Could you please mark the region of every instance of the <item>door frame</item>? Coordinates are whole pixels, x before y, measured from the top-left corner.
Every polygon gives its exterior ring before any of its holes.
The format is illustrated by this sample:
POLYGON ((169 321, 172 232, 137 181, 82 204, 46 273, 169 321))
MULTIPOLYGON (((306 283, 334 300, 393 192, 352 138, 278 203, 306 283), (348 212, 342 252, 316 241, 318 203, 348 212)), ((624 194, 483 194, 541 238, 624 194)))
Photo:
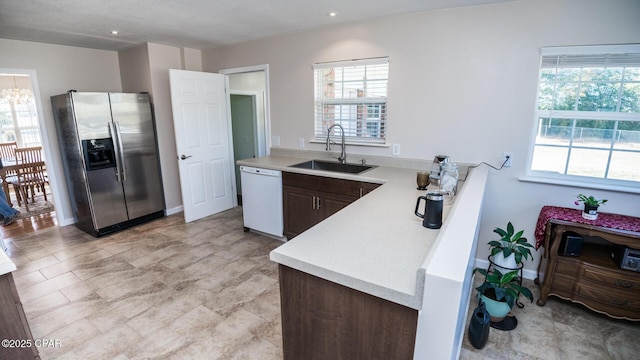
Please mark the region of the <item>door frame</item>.
MULTIPOLYGON (((271 141, 271 129, 270 114, 269 73, 269 64, 261 64, 257 65, 243 67, 224 69, 219 70, 218 73, 226 75, 227 81, 226 85, 229 90, 229 75, 236 74, 253 72, 264 71, 265 75, 265 92, 264 96, 265 128, 265 136, 266 156, 270 155, 271 141)), ((230 103, 230 93, 228 90, 227 95, 228 103, 230 103)), ((230 111, 227 116, 231 116, 230 111)))
MULTIPOLYGON (((47 173, 49 180, 49 185, 53 199, 54 207, 59 227, 74 224, 74 219, 72 214, 64 214, 64 208, 61 203, 61 194, 64 194, 59 187, 64 181, 58 181, 58 175, 56 169, 58 163, 53 161, 52 150, 48 134, 50 133, 45 120, 38 79, 36 69, 30 69, 0 68, 0 74, 12 74, 29 75, 31 83, 31 89, 33 93, 36 109, 36 113, 38 117, 38 125, 41 138, 42 147, 44 151, 45 163, 47 165, 47 173)), ((53 134, 57 133, 54 128, 53 134)))

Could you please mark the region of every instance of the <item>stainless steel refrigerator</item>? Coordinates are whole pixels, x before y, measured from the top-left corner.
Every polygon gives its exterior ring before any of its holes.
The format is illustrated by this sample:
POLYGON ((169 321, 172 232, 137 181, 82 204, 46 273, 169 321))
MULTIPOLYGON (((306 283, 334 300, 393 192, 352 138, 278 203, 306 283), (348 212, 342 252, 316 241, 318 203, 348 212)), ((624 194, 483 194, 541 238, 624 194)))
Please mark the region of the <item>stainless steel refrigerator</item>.
POLYGON ((65 94, 50 97, 52 105, 68 191, 77 227, 96 237, 164 216, 164 202, 152 106, 147 93, 104 93, 71 91, 65 94))

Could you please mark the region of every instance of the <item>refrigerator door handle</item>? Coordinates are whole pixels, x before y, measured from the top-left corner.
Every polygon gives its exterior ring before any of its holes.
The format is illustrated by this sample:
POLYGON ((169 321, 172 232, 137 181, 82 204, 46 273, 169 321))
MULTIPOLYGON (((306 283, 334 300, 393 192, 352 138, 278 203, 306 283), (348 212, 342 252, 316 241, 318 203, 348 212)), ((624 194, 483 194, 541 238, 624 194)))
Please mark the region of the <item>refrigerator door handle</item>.
MULTIPOLYGON (((119 154, 120 150, 119 149, 114 147, 116 151, 116 155, 115 159, 116 165, 116 172, 115 176, 117 182, 121 182, 121 166, 122 168, 121 159, 119 154)), ((114 144, 118 143, 116 134, 113 123, 112 122, 108 122, 109 132, 111 139, 114 144)))
POLYGON ((118 151, 120 159, 121 165, 121 178, 123 182, 126 181, 126 175, 124 159, 124 151, 121 133, 119 123, 116 121, 114 121, 117 134, 118 144, 118 151))

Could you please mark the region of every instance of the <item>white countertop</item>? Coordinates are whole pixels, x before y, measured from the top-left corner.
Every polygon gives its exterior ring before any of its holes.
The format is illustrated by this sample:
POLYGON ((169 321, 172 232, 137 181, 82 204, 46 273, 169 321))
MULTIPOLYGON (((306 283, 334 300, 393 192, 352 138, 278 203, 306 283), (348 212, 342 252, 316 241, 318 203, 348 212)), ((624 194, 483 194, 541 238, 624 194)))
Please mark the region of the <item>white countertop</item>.
MULTIPOLYGON (((378 167, 358 175, 287 167, 306 160, 298 158, 270 156, 239 161, 238 164, 291 172, 378 183, 382 186, 271 252, 270 259, 278 263, 415 309, 421 309, 424 281, 424 262, 440 231, 423 227, 422 220, 414 214, 417 197, 426 194, 426 190, 416 190, 416 169, 408 169, 388 167, 378 167)), ((451 206, 448 199, 444 207, 443 222, 446 222, 451 206)), ((423 200, 421 210, 425 211, 423 200)))
POLYGON ((5 252, 0 247, 0 276, 12 272, 16 270, 16 266, 11 260, 5 252))

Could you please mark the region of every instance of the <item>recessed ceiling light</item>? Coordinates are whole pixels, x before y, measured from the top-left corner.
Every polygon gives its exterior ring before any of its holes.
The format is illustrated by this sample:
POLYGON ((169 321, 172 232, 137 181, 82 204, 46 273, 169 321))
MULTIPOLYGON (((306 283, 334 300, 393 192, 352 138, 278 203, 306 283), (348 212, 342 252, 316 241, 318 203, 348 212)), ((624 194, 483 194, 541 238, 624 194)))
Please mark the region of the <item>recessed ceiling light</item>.
POLYGON ((119 33, 120 32, 116 30, 112 30, 111 33, 113 35, 118 35, 119 33))
POLYGON ((331 17, 333 17, 337 16, 337 12, 331 11, 333 12, 329 12, 327 15, 331 17))

